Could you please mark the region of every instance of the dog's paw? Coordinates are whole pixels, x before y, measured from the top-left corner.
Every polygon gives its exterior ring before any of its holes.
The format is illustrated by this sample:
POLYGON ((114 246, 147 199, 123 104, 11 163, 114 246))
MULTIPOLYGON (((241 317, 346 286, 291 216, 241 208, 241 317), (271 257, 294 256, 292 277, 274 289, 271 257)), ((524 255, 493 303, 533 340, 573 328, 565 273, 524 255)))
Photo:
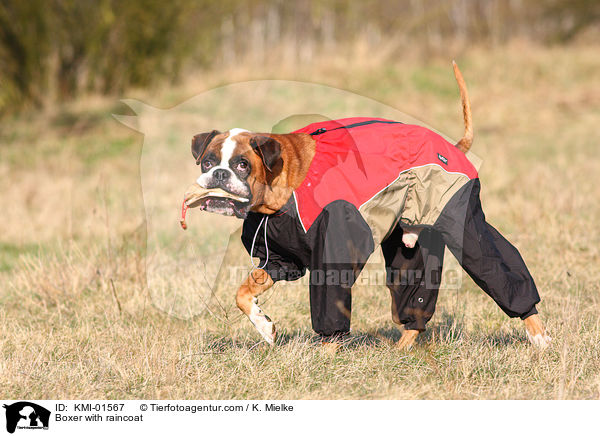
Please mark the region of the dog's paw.
POLYGON ((417 242, 419 236, 419 232, 409 231, 404 231, 403 235, 402 236, 402 241, 405 246, 409 248, 414 248, 417 242))
POLYGON ((552 339, 547 334, 545 330, 538 314, 534 314, 524 319, 525 328, 528 340, 534 345, 540 349, 544 349, 548 347, 552 339))
POLYGON ((274 324, 271 320, 262 310, 257 304, 257 300, 256 297, 253 301, 249 318, 252 323, 268 344, 274 344, 276 337, 276 329, 274 324))
POLYGON ((415 330, 404 330, 402 335, 396 344, 396 348, 399 350, 407 350, 411 349, 416 339, 420 332, 421 331, 415 330))
POLYGON ((322 342, 321 345, 321 350, 325 353, 329 355, 335 355, 341 347, 343 345, 339 342, 322 342))
POLYGON ((546 334, 539 334, 531 335, 527 330, 526 332, 528 340, 533 344, 533 345, 542 350, 546 348, 551 344, 552 338, 546 334))

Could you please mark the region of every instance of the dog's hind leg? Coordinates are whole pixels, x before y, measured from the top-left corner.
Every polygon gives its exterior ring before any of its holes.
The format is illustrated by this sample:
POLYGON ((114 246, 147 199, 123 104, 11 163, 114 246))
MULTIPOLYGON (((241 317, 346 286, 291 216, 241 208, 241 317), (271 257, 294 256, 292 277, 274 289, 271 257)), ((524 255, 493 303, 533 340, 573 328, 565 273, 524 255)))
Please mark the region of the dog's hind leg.
POLYGON ((411 348, 420 332, 419 330, 404 329, 401 337, 396 344, 397 349, 402 350, 407 350, 411 348))
POLYGON ((434 226, 442 235, 449 249, 459 261, 461 265, 478 286, 491 297, 508 316, 521 318, 525 324, 528 339, 535 345, 541 348, 547 347, 552 339, 546 334, 540 318, 537 314, 536 306, 541 300, 533 279, 519 251, 491 225, 486 221, 479 196, 480 190, 480 179, 474 179, 463 187, 446 205, 434 226))
POLYGON ((236 300, 236 304, 241 311, 246 314, 252 323, 264 339, 270 344, 274 343, 276 336, 276 331, 274 323, 271 320, 262 310, 258 305, 258 296, 268 289, 274 284, 273 280, 265 270, 261 269, 255 269, 249 275, 237 291, 236 300))
POLYGON ((401 337, 397 344, 398 349, 403 350, 409 349, 414 343, 418 335, 422 332, 434 313, 442 274, 444 250, 444 245, 440 234, 430 229, 423 229, 418 243, 412 248, 408 247, 404 241, 405 231, 398 225, 381 245, 386 265, 387 277, 387 285, 390 291, 392 301, 391 310, 394 323, 405 325, 401 337))

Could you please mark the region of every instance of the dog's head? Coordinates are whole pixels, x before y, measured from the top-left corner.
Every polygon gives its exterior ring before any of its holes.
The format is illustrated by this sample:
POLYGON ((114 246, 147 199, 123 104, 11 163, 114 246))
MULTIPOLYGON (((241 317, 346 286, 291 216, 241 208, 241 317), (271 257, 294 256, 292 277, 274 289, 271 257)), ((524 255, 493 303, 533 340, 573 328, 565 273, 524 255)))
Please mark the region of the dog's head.
POLYGON ((194 136, 192 142, 192 153, 201 172, 196 182, 203 188, 210 189, 219 188, 247 201, 237 201, 230 198, 216 197, 206 197, 201 205, 203 210, 229 216, 245 217, 250 209, 263 201, 265 191, 282 167, 281 154, 281 144, 273 136, 262 134, 257 134, 238 128, 222 133, 216 130, 194 136))

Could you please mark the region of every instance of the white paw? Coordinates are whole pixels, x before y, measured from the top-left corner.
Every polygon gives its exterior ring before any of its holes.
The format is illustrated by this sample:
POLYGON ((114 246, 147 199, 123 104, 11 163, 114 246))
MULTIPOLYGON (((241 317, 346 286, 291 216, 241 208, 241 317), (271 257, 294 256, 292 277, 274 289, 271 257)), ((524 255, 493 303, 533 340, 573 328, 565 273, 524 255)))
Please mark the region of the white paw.
POLYGON ((538 334, 532 336, 528 331, 526 331, 527 337, 530 342, 537 347, 541 349, 543 349, 547 348, 550 344, 552 340, 553 339, 549 336, 545 334, 543 335, 538 333, 538 334))
POLYGON ((276 331, 274 323, 268 317, 257 304, 258 299, 254 298, 250 313, 249 318, 252 323, 264 339, 270 344, 274 344, 276 336, 276 331))
POLYGON ((402 241, 405 246, 409 248, 414 248, 418 239, 419 235, 419 231, 409 231, 405 230, 402 236, 402 241))

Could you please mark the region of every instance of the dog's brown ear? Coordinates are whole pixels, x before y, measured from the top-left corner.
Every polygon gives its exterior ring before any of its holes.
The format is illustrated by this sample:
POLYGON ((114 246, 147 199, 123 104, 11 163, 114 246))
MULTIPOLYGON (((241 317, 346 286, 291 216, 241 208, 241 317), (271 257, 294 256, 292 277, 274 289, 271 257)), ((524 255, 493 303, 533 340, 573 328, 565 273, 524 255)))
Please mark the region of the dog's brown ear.
POLYGON ((261 158, 266 168, 270 172, 272 172, 274 167, 277 163, 281 156, 281 146, 279 142, 273 138, 265 136, 255 136, 250 139, 250 144, 252 148, 261 158))
POLYGON ((220 131, 216 130, 212 130, 211 132, 205 133, 201 133, 194 136, 192 140, 191 150, 193 155, 196 160, 196 164, 198 165, 200 164, 200 160, 204 153, 208 145, 215 136, 221 133, 220 131))

